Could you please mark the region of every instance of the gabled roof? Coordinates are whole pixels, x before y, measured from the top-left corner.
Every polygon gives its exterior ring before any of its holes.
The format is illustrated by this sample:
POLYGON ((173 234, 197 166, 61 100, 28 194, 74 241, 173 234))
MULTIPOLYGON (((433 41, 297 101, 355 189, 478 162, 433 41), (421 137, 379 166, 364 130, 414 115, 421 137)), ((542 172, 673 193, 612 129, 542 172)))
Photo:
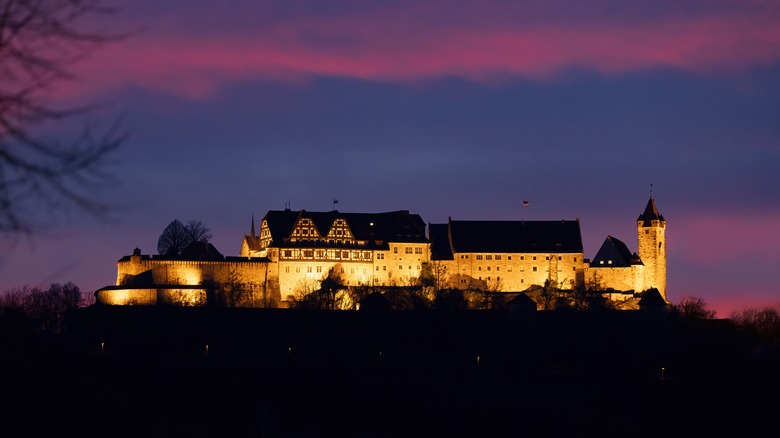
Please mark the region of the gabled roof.
MULTIPOLYGON (((583 251, 579 220, 543 221, 463 221, 449 220, 448 239, 453 252, 460 253, 496 252, 501 253, 579 253, 583 251)), ((440 245, 439 241, 433 244, 440 245)), ((439 238, 438 234, 433 238, 439 238)))
POLYGON ((294 211, 289 210, 277 211, 272 210, 267 213, 264 218, 268 225, 272 240, 272 245, 279 245, 283 240, 291 235, 293 228, 300 218, 310 218, 323 238, 327 235, 334 222, 338 219, 344 219, 356 240, 368 241, 370 243, 378 241, 387 242, 428 242, 425 233, 426 224, 418 214, 411 214, 406 210, 395 211, 382 213, 344 213, 337 211, 322 212, 294 211))
POLYGON ((651 197, 648 202, 646 207, 643 213, 638 216, 637 221, 642 223, 642 227, 648 227, 652 226, 652 221, 665 221, 664 217, 661 215, 659 213, 654 202, 653 198, 651 197))
POLYGON ((635 264, 643 264, 636 253, 632 254, 624 243, 618 239, 612 236, 608 236, 590 264, 591 267, 628 267, 635 264))

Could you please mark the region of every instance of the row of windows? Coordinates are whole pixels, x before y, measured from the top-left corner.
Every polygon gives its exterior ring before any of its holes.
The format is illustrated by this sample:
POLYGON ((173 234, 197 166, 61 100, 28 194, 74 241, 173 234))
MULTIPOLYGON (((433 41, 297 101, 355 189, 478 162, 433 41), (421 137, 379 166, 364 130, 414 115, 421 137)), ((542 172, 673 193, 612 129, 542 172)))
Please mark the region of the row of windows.
POLYGON ((286 249, 281 251, 282 258, 294 258, 292 259, 309 258, 345 259, 362 260, 371 260, 372 256, 372 251, 354 251, 327 249, 286 249))
MULTIPOLYGON (((477 254, 475 256, 476 260, 502 260, 502 255, 487 255, 477 254)), ((462 259, 468 259, 470 255, 466 254, 461 254, 460 257, 462 259)), ((512 260, 512 256, 507 254, 507 260, 512 260)), ((520 260, 525 260, 525 256, 520 256, 520 260)), ((532 260, 537 260, 537 256, 532 256, 532 260)), ((550 256, 545 256, 545 260, 550 260, 550 256)), ((562 260, 562 256, 557 256, 557 260, 562 260)), ((574 257, 573 261, 577 263, 577 257, 574 257)))
MULTIPOLYGON (((314 272, 319 273, 323 273, 322 266, 311 267, 313 266, 306 266, 306 273, 312 273, 314 272)), ((294 273, 300 273, 302 266, 294 266, 294 273)), ((285 273, 291 273, 291 266, 285 266, 285 273)), ((350 268, 350 274, 355 274, 355 268, 350 268)), ((388 266, 384 265, 381 268, 382 271, 386 271, 388 266)), ((399 271, 404 269, 404 265, 399 265, 398 267, 399 271)), ((341 273, 345 273, 345 269, 343 266, 340 271, 341 273)), ((376 271, 380 271, 380 266, 378 264, 376 267, 376 271)), ((411 270, 413 269, 413 265, 408 265, 408 269, 411 270)), ((420 271, 421 266, 417 264, 416 269, 420 271)), ((366 275, 367 270, 364 268, 362 273, 366 275)))
MULTIPOLYGON (((405 254, 423 254, 423 248, 418 246, 419 247, 405 247, 404 250, 405 254)), ((397 254, 398 252, 398 247, 393 247, 393 252, 397 254)))

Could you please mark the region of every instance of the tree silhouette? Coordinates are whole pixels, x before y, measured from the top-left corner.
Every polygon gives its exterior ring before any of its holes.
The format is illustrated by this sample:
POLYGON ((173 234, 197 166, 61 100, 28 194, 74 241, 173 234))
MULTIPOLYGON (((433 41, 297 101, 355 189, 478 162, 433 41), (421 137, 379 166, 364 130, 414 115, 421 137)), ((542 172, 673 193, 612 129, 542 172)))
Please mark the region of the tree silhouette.
POLYGON ((702 298, 694 296, 686 296, 679 301, 674 307, 677 312, 683 317, 689 319, 714 319, 716 316, 716 312, 712 310, 708 309, 706 302, 702 298))
POLYGON ((84 296, 78 287, 71 282, 63 284, 53 283, 46 289, 24 287, 5 291, 0 298, 0 316, 10 310, 17 312, 30 320, 37 331, 48 333, 61 333, 64 327, 65 319, 69 313, 85 304, 84 296))
POLYGON ((762 308, 750 308, 743 311, 732 314, 731 318, 735 325, 745 332, 761 341, 777 345, 780 345, 780 313, 776 308, 770 307, 762 308))
POLYGON ((117 40, 124 36, 89 31, 83 27, 90 18, 115 12, 101 5, 101 0, 42 0, 34 1, 0 0, 0 117, 0 233, 30 232, 41 215, 35 207, 47 206, 52 214, 60 214, 64 207, 73 207, 98 215, 106 214, 108 206, 86 193, 110 179, 104 170, 106 156, 120 145, 124 138, 116 124, 102 133, 96 133, 92 127, 87 127, 76 137, 66 142, 46 138, 34 132, 43 125, 59 122, 93 111, 94 105, 75 108, 57 108, 46 100, 55 84, 74 78, 70 70, 73 64, 104 43, 117 40))
POLYGON ((207 242, 212 236, 209 228, 200 221, 195 220, 191 220, 185 225, 177 219, 174 219, 163 231, 158 240, 157 250, 159 254, 168 257, 175 257, 180 255, 184 249, 193 242, 207 242))

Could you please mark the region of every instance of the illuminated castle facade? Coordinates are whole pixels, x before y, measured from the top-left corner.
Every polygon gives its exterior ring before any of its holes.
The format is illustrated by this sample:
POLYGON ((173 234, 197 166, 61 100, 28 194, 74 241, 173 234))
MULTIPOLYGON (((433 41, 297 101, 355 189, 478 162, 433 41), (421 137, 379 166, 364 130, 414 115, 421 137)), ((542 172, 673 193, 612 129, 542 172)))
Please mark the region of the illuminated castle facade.
POLYGON ((201 306, 218 300, 221 304, 260 307, 285 307, 291 299, 316 289, 326 276, 335 274, 346 286, 382 288, 420 285, 423 276, 434 278, 436 287, 495 292, 519 292, 551 283, 563 290, 585 285, 596 288, 613 300, 626 300, 636 293, 655 288, 666 299, 666 258, 665 221, 651 198, 637 221, 638 251, 632 254, 623 242, 609 235, 592 261, 584 258, 579 220, 543 221, 465 221, 451 219, 445 224, 426 224, 420 216, 405 210, 381 213, 314 212, 285 210, 268 212, 260 222, 258 233, 253 218, 250 233, 244 236, 239 256, 226 257, 208 243, 195 242, 176 258, 142 255, 139 249, 117 261, 117 284, 95 291, 98 303, 121 305, 133 304, 146 305, 167 304, 201 306))

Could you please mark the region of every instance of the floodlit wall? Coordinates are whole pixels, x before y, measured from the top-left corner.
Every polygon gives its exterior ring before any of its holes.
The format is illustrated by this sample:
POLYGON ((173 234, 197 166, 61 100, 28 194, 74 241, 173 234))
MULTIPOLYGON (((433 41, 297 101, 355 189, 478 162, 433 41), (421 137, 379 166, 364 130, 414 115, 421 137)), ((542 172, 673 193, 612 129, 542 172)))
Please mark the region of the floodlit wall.
POLYGON ((533 285, 543 286, 548 279, 555 282, 559 287, 568 288, 583 281, 583 273, 586 266, 583 253, 456 253, 452 261, 442 261, 449 275, 453 287, 464 289, 469 288, 487 289, 493 291, 522 291, 533 285))

